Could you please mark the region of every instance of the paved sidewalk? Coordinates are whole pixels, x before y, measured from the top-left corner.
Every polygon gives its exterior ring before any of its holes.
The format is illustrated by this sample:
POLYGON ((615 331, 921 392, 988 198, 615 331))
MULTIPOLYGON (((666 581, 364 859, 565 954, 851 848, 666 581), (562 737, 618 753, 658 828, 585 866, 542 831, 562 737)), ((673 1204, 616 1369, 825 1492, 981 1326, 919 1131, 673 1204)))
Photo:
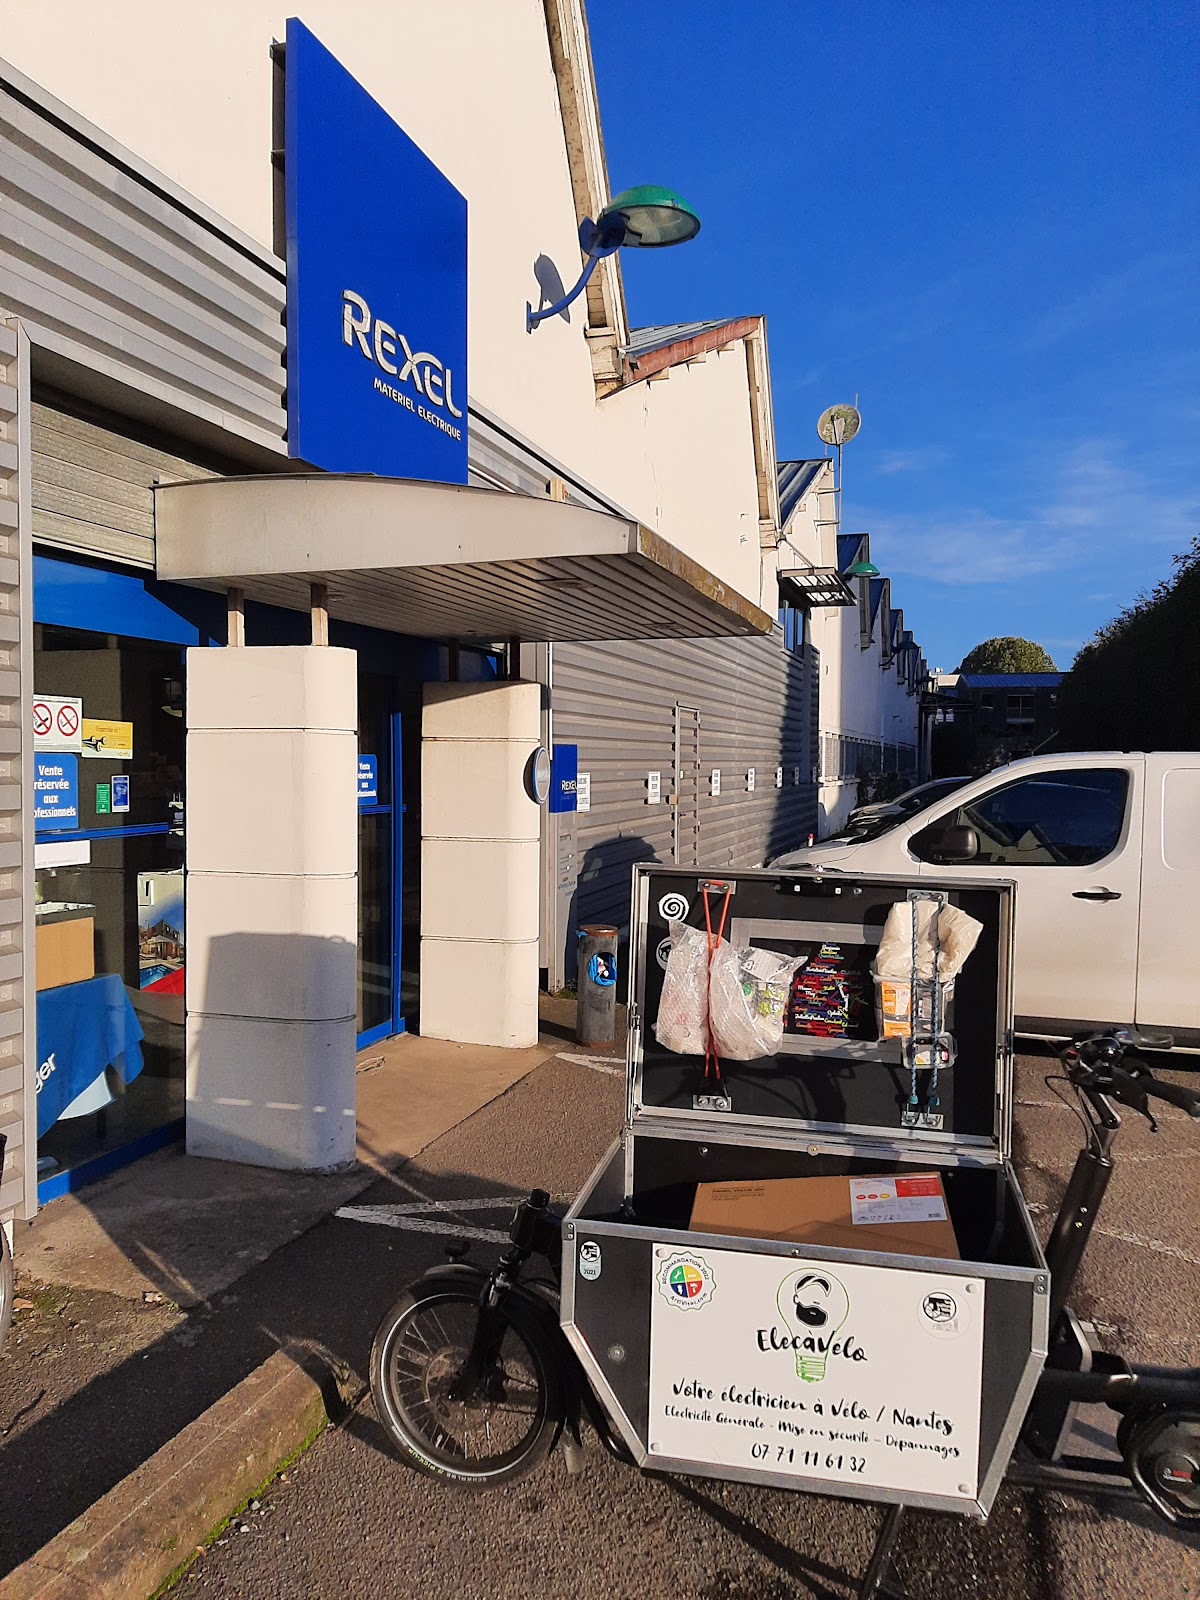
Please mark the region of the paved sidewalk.
POLYGON ((378 1315, 378 1290, 325 1311, 317 1263, 305 1258, 304 1239, 314 1225, 509 1089, 564 1044, 552 1037, 530 1050, 487 1049, 403 1036, 361 1054, 358 1071, 359 1160, 353 1170, 328 1176, 279 1172, 189 1158, 177 1146, 45 1208, 16 1241, 19 1309, 0 1366, 0 1576, 30 1556, 284 1347, 337 1376, 346 1370, 336 1353, 341 1328, 378 1315))

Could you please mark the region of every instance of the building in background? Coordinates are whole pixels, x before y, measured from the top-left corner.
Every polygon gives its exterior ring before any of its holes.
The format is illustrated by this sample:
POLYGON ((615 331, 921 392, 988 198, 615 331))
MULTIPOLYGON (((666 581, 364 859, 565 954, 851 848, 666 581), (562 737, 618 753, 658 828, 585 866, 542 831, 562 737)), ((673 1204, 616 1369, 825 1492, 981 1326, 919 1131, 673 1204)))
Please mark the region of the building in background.
POLYGON ((950 776, 960 773, 980 774, 1005 763, 1049 747, 1058 735, 1058 691, 1064 676, 1063 672, 999 674, 937 674, 933 706, 932 769, 936 776, 950 776))
POLYGON ((15 936, 0 981, 9 1024, 0 1071, 0 1130, 8 1139, 0 1213, 22 1212, 186 1131, 193 1151, 282 1166, 334 1167, 353 1155, 354 1048, 419 1023, 443 1038, 518 1045, 536 1035, 538 978, 563 975, 580 917, 622 917, 630 861, 753 862, 799 841, 816 820, 815 673, 793 587, 778 577, 781 528, 765 331, 761 317, 631 332, 617 256, 604 259, 575 305, 528 332, 525 302, 544 305, 580 271, 579 226, 610 199, 581 0, 521 0, 474 15, 313 0, 299 29, 269 0, 250 0, 215 28, 203 10, 114 3, 100 28, 83 0, 18 0, 6 10, 0 82, 0 155, 9 188, 0 218, 0 532, 6 547, 0 689, 5 919, 15 936), (575 745, 585 809, 539 808, 537 750, 575 745), (342 248, 333 296, 312 295, 313 239, 342 248), (325 145, 349 127, 368 129, 337 170, 356 184, 324 182, 325 145), (298 192, 339 207, 342 226, 316 228, 298 192), (333 93, 353 95, 363 119, 325 120, 333 93), (397 159, 411 165, 404 208, 392 207, 397 159), (407 263, 402 303, 390 298, 398 249, 407 263), (362 451, 379 435, 387 465, 362 451))
MULTIPOLYGON (((543 925, 543 976, 550 989, 573 978, 577 928, 581 922, 613 922, 624 937, 629 920, 630 868, 637 861, 654 860, 713 869, 728 865, 756 866, 805 839, 816 826, 816 677, 799 610, 778 573, 782 556, 775 444, 764 319, 748 318, 635 330, 622 353, 632 396, 647 386, 676 387, 681 414, 700 417, 698 379, 736 394, 735 433, 744 435, 754 469, 726 514, 740 547, 756 554, 759 570, 758 602, 779 620, 766 635, 746 638, 565 643, 548 647, 545 675, 552 686, 553 740, 577 749, 578 810, 550 817, 543 925)), ((688 467, 689 494, 701 483, 688 467)))
POLYGON ((818 686, 818 758, 814 764, 819 838, 837 830, 854 806, 897 793, 928 776, 927 721, 921 693, 929 673, 922 652, 904 623, 903 611, 892 604, 891 579, 871 572, 854 573, 853 568, 871 568, 869 535, 840 532, 833 460, 827 459, 783 461, 779 468, 781 543, 780 587, 795 618, 784 623, 805 640, 818 686))

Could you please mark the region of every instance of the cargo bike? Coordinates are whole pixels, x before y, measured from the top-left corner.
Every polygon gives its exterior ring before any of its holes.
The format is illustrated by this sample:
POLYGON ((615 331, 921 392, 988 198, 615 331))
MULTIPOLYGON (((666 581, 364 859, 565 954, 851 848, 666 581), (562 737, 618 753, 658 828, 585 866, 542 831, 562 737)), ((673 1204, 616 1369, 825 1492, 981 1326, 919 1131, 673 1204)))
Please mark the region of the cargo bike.
POLYGON ((1118 1102, 1145 1112, 1154 1093, 1200 1116, 1200 1096, 1123 1063, 1133 1036, 1116 1030, 1063 1052, 1063 1075, 1079 1090, 1091 1129, 1051 1239, 1048 1265, 1012 1166, 1012 884, 940 880, 931 885, 834 873, 739 871, 711 879, 681 868, 635 867, 631 924, 626 1114, 619 1137, 564 1216, 537 1190, 516 1209, 509 1249, 491 1270, 467 1261, 464 1244, 402 1295, 381 1321, 372 1353, 372 1388, 379 1417, 412 1464, 451 1483, 477 1487, 511 1481, 533 1468, 561 1438, 575 1469, 584 1417, 615 1454, 647 1471, 708 1476, 853 1498, 889 1507, 861 1595, 891 1592, 890 1560, 905 1507, 987 1517, 1023 1433, 1030 1469, 1134 1487, 1170 1522, 1200 1521, 1200 1372, 1137 1371, 1094 1352, 1065 1302, 1111 1170, 1118 1102), (703 938, 710 987, 714 950, 727 945, 751 1012, 768 1010, 768 1055, 723 1059, 715 1025, 692 1055, 664 1022, 682 947, 703 938), (1069 1452, 1075 1408, 1090 1398, 1122 1413, 1121 1460, 1076 1464, 1069 1452), (753 968, 788 961, 782 1016, 755 986, 753 968), (946 980, 944 934, 970 926, 970 951, 946 980), (893 928, 912 933, 907 979, 895 980, 893 928), (1040 1392, 1048 1349, 1064 1382, 1040 1392), (893 980, 878 976, 890 938, 893 980))

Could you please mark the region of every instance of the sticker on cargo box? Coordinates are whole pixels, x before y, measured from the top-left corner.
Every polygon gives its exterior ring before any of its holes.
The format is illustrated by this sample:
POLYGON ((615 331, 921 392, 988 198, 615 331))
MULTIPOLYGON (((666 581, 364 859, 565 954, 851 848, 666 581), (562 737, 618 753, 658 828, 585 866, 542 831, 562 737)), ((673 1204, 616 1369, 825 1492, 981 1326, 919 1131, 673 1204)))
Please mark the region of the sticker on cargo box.
POLYGON ((716 1282, 708 1262, 692 1252, 676 1252, 670 1254, 657 1271, 656 1278, 659 1291, 663 1298, 680 1309, 693 1310, 703 1307, 712 1297, 716 1282))
POLYGON ((595 1281, 601 1276, 602 1268, 602 1257, 599 1243, 593 1240, 586 1240, 581 1243, 579 1254, 579 1272, 581 1277, 588 1281, 595 1281))
POLYGON ((892 1224, 916 1222, 945 1221, 947 1213, 938 1178, 934 1176, 919 1176, 880 1180, 850 1180, 851 1212, 853 1224, 892 1224))

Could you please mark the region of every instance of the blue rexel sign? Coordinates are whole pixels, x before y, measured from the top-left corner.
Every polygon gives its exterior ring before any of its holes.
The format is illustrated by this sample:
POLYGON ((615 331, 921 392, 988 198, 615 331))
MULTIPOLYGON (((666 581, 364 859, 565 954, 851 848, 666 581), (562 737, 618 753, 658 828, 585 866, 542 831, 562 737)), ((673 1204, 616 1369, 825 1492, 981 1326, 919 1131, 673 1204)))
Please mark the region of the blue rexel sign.
POLYGON ((378 763, 376 755, 360 755, 358 759, 358 769, 357 792, 359 807, 378 803, 378 763))
POLYGON ((575 812, 577 808, 578 748, 576 744, 554 744, 552 753, 551 784, 548 802, 548 811, 560 813, 575 812))
POLYGON ((325 470, 458 483, 467 482, 467 268, 465 199, 382 108, 300 21, 287 21, 285 69, 285 177, 287 256, 287 378, 289 454, 325 470))
POLYGON ((78 793, 78 758, 73 754, 36 752, 34 756, 34 821, 37 830, 76 830, 79 826, 78 793))

